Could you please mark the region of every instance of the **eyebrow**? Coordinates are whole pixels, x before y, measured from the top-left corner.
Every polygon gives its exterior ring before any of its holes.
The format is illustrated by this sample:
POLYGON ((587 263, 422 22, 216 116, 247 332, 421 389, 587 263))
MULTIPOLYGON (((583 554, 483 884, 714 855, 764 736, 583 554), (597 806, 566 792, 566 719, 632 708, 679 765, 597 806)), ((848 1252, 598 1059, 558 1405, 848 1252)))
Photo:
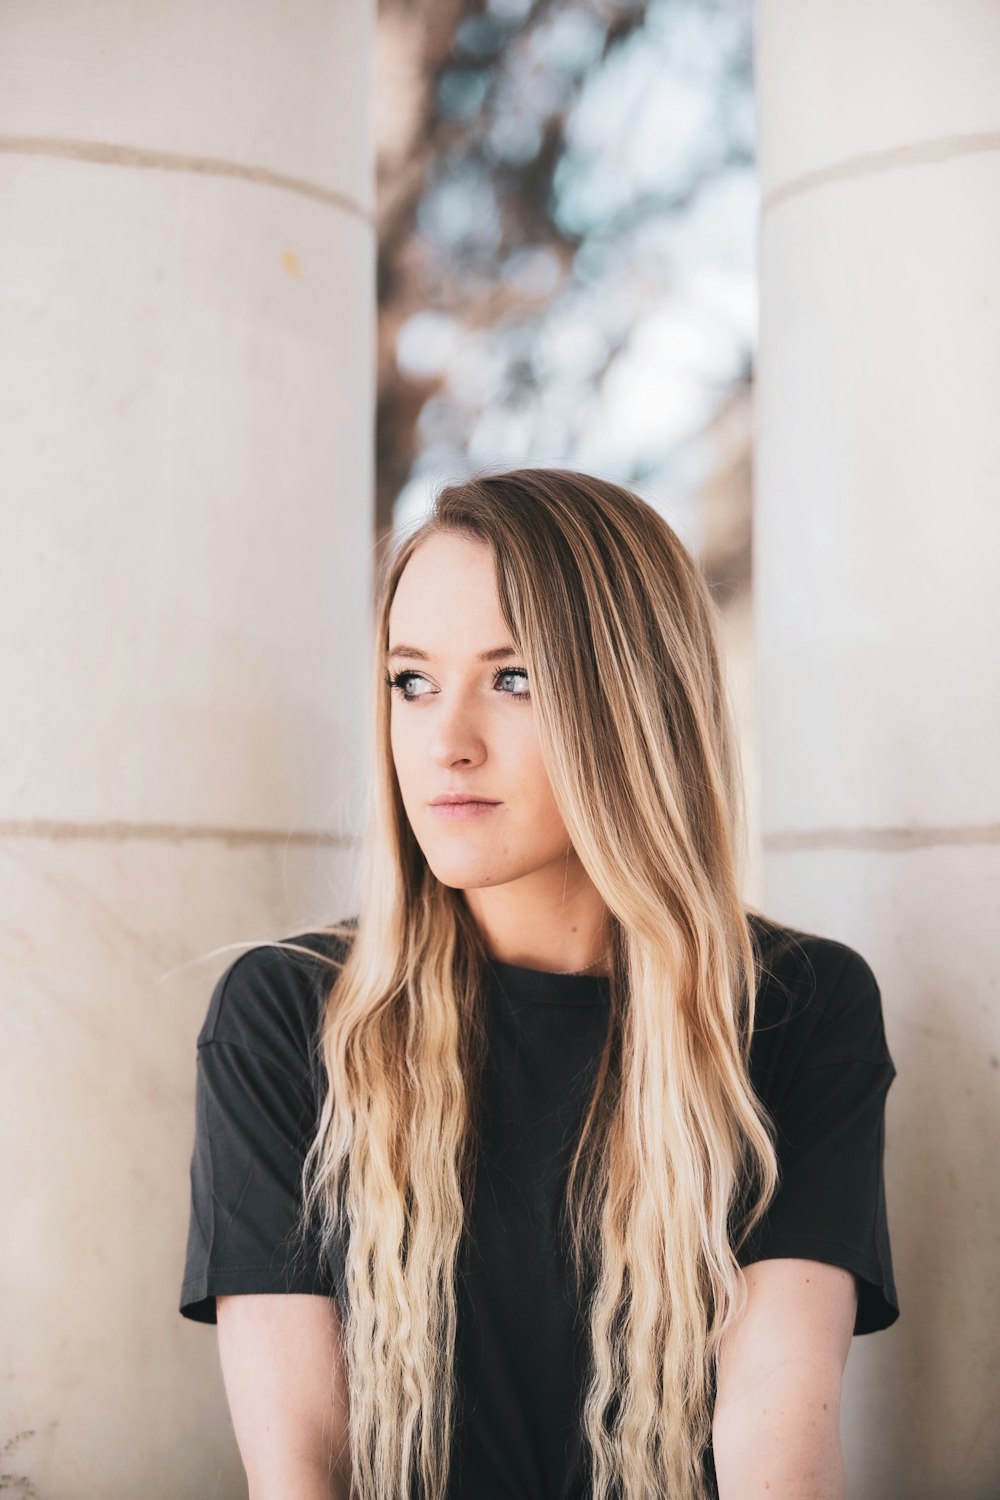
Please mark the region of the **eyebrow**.
MULTIPOLYGON (((387 658, 400 657, 429 661, 434 658, 420 649, 406 644, 400 644, 388 649, 387 658)), ((498 661, 514 656, 518 654, 513 646, 499 646, 478 654, 477 660, 485 662, 498 661)))

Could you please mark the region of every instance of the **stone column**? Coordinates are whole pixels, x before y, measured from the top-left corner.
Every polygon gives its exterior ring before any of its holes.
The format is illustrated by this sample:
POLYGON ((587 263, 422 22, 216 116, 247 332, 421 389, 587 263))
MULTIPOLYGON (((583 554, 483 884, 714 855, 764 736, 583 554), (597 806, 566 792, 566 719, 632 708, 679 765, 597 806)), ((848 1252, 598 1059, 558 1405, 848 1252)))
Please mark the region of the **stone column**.
POLYGON ((9 0, 0 13, 0 458, 4 525, 0 595, 4 725, 0 780, 0 1033, 4 1137, 2 1466, 13 1491, 56 1499, 246 1495, 224 1400, 214 1331, 184 1322, 176 1312, 185 1241, 196 1033, 230 942, 287 935, 349 911, 361 761, 371 569, 375 262, 371 63, 375 6, 318 0, 56 6, 9 0))
POLYGON ((997 930, 1000 901, 1000 699, 998 693, 1000 510, 1000 8, 990 0, 801 3, 762 0, 757 45, 762 192, 760 377, 757 396, 756 607, 761 689, 764 906, 776 916, 858 946, 881 981, 889 1040, 898 1071, 887 1110, 887 1194, 902 1317, 890 1331, 855 1340, 846 1373, 843 1427, 851 1500, 987 1500, 1000 1486, 1000 1429, 994 1416, 1000 1305, 995 1292, 1000 1228, 996 1157, 1000 1128, 1000 1005, 997 930))

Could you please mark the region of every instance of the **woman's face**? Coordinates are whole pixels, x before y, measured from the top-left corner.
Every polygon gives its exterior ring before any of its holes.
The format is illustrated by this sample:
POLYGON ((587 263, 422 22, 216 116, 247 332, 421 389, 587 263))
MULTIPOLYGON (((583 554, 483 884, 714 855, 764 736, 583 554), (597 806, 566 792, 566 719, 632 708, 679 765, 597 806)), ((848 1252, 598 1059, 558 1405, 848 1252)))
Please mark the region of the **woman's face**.
POLYGON ((388 673, 398 680, 392 690, 391 747, 403 804, 413 832, 435 876, 449 887, 467 889, 514 883, 555 865, 565 870, 569 840, 540 755, 527 675, 513 650, 484 661, 479 656, 513 646, 500 612, 491 548, 476 539, 454 533, 431 535, 413 552, 400 577, 390 611, 388 673), (490 800, 490 807, 443 810, 430 804, 448 791, 490 800))

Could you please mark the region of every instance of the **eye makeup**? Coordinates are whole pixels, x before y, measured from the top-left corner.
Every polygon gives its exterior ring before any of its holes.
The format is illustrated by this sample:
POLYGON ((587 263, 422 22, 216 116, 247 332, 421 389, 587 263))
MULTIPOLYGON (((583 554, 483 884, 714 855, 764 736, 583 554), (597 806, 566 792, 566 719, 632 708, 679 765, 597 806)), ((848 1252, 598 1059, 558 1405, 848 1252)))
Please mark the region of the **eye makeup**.
MULTIPOLYGON (((405 684, 410 677, 420 679, 422 674, 407 670, 393 674, 387 674, 383 680, 388 687, 396 691, 402 702, 414 702, 421 697, 430 697, 431 693, 415 695, 406 691, 405 684)), ((492 683, 495 688, 502 678, 509 676, 520 677, 527 681, 527 672, 524 668, 499 666, 493 673, 492 683)), ((504 695, 514 698, 529 700, 528 692, 511 692, 504 695)))

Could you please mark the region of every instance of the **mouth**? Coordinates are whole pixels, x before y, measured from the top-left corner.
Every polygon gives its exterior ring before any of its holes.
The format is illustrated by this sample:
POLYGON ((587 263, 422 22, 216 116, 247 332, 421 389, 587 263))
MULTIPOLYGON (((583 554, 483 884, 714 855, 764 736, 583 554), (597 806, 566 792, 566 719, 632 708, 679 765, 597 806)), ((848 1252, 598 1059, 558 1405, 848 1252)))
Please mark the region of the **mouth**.
POLYGON ((430 806, 475 804, 494 805, 499 805, 498 800, 486 798, 475 794, 469 794, 458 792, 445 792, 432 799, 430 806))
POLYGON ((431 813, 437 817, 457 819, 477 817, 487 815, 502 805, 501 803, 480 798, 440 798, 429 804, 431 813))

